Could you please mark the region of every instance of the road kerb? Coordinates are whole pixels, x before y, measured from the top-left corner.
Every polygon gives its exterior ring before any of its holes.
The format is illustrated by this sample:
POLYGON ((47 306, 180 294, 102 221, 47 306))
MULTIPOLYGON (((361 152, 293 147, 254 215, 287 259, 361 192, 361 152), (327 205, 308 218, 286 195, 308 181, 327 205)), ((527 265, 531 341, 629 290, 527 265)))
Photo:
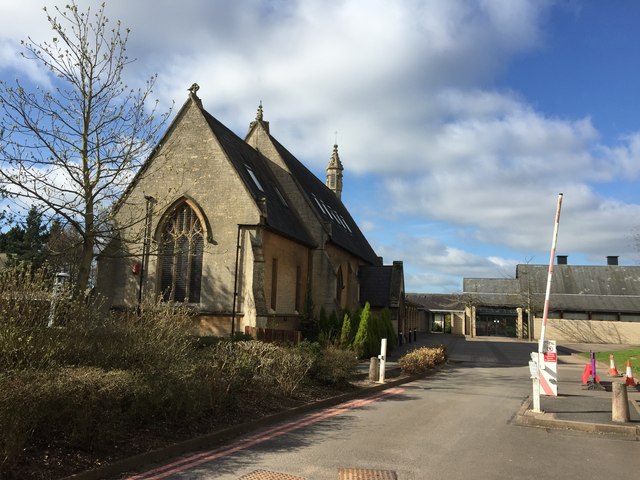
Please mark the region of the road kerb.
POLYGON ((597 423, 558 419, 552 413, 538 412, 534 412, 530 410, 532 402, 531 397, 527 397, 513 419, 512 424, 520 426, 525 426, 563 430, 570 430, 588 433, 593 433, 606 435, 628 440, 640 441, 640 427, 632 425, 620 425, 597 423))
POLYGON ((155 463, 166 462, 167 458, 177 457, 191 451, 202 450, 216 446, 255 430, 316 410, 333 406, 353 399, 367 397, 381 391, 430 376, 436 373, 445 366, 446 362, 425 373, 408 376, 401 375, 382 384, 373 383, 360 389, 274 414, 257 420, 237 425, 209 434, 200 436, 162 448, 116 461, 98 468, 77 473, 59 480, 98 480, 117 476, 125 472, 135 471, 155 463))

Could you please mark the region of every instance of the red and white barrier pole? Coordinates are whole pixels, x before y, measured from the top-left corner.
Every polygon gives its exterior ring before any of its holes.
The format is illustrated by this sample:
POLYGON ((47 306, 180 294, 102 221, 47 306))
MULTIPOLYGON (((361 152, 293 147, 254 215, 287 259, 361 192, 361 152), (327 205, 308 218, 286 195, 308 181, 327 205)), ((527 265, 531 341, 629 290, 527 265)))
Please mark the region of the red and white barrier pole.
POLYGON ((554 265, 555 255, 559 225, 563 195, 561 192, 558 197, 557 208, 555 219, 554 229, 550 257, 548 275, 547 281, 542 323, 538 349, 539 353, 543 352, 543 346, 545 335, 545 331, 547 323, 552 277, 554 265))
POLYGON ((563 193, 558 194, 557 208, 555 218, 548 273, 541 331, 538 346, 538 355, 537 359, 538 369, 538 377, 534 378, 533 399, 533 411, 540 412, 540 365, 543 357, 545 332, 547 323, 551 286, 557 241, 563 193))

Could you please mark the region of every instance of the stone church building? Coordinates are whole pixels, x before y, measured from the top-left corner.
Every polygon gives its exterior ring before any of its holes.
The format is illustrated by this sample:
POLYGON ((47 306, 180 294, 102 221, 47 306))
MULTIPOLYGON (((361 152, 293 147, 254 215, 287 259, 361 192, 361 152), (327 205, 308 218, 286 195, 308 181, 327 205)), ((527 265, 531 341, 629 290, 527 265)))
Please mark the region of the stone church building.
MULTIPOLYGON (((326 172, 326 182, 322 182, 272 136, 261 105, 244 141, 205 110, 197 94, 198 86, 194 84, 187 100, 150 156, 134 178, 112 213, 118 235, 99 257, 97 289, 112 309, 135 308, 144 301, 158 298, 168 302, 184 302, 196 311, 201 333, 209 335, 227 335, 234 332, 255 332, 255 328, 282 331, 297 331, 307 295, 312 298, 316 316, 320 309, 341 314, 344 308, 354 311, 367 300, 360 288, 359 273, 366 267, 368 283, 379 279, 378 291, 387 289, 386 298, 404 298, 402 262, 384 266, 342 202, 343 167, 335 144, 326 172), (394 282, 389 281, 388 268, 395 269, 394 282)), ((393 320, 398 329, 402 328, 403 310, 395 307, 393 320)))

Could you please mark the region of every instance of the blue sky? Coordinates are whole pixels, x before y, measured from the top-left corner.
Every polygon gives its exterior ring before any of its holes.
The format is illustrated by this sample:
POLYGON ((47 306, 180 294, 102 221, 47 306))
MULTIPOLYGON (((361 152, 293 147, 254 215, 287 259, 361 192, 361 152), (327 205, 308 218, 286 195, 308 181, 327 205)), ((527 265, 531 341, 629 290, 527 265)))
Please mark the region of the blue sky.
MULTIPOLYGON (((640 231, 640 194, 637 189, 640 172, 640 69, 635 55, 640 44, 640 5, 634 0, 597 1, 507 0, 384 1, 380 0, 245 0, 230 2, 219 0, 109 0, 106 13, 131 29, 129 53, 138 60, 127 69, 127 81, 135 87, 155 72, 159 75, 155 93, 164 106, 175 100, 178 107, 187 99, 187 88, 196 81, 206 109, 243 137, 261 100, 272 134, 322 179, 336 136, 345 172, 343 200, 384 262, 404 260, 407 292, 460 292, 463 277, 511 277, 518 263, 548 264, 557 193, 564 194, 557 253, 568 255, 570 264, 604 264, 607 255, 619 255, 621 265, 639 264, 640 252, 634 238, 640 231)), ((0 0, 0 78, 19 78, 46 86, 46 74, 18 56, 20 40, 30 36, 39 41, 50 37, 41 8, 54 2, 0 0)))

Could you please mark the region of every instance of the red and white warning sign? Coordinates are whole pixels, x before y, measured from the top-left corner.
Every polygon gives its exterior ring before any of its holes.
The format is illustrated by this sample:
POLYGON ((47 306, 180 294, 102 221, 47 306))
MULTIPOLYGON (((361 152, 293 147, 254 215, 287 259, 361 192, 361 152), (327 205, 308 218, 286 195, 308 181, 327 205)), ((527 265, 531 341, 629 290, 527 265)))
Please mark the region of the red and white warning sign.
POLYGON ((543 354, 539 360, 540 362, 540 394, 550 396, 557 396, 557 357, 556 342, 553 340, 544 340, 543 345, 543 354))

